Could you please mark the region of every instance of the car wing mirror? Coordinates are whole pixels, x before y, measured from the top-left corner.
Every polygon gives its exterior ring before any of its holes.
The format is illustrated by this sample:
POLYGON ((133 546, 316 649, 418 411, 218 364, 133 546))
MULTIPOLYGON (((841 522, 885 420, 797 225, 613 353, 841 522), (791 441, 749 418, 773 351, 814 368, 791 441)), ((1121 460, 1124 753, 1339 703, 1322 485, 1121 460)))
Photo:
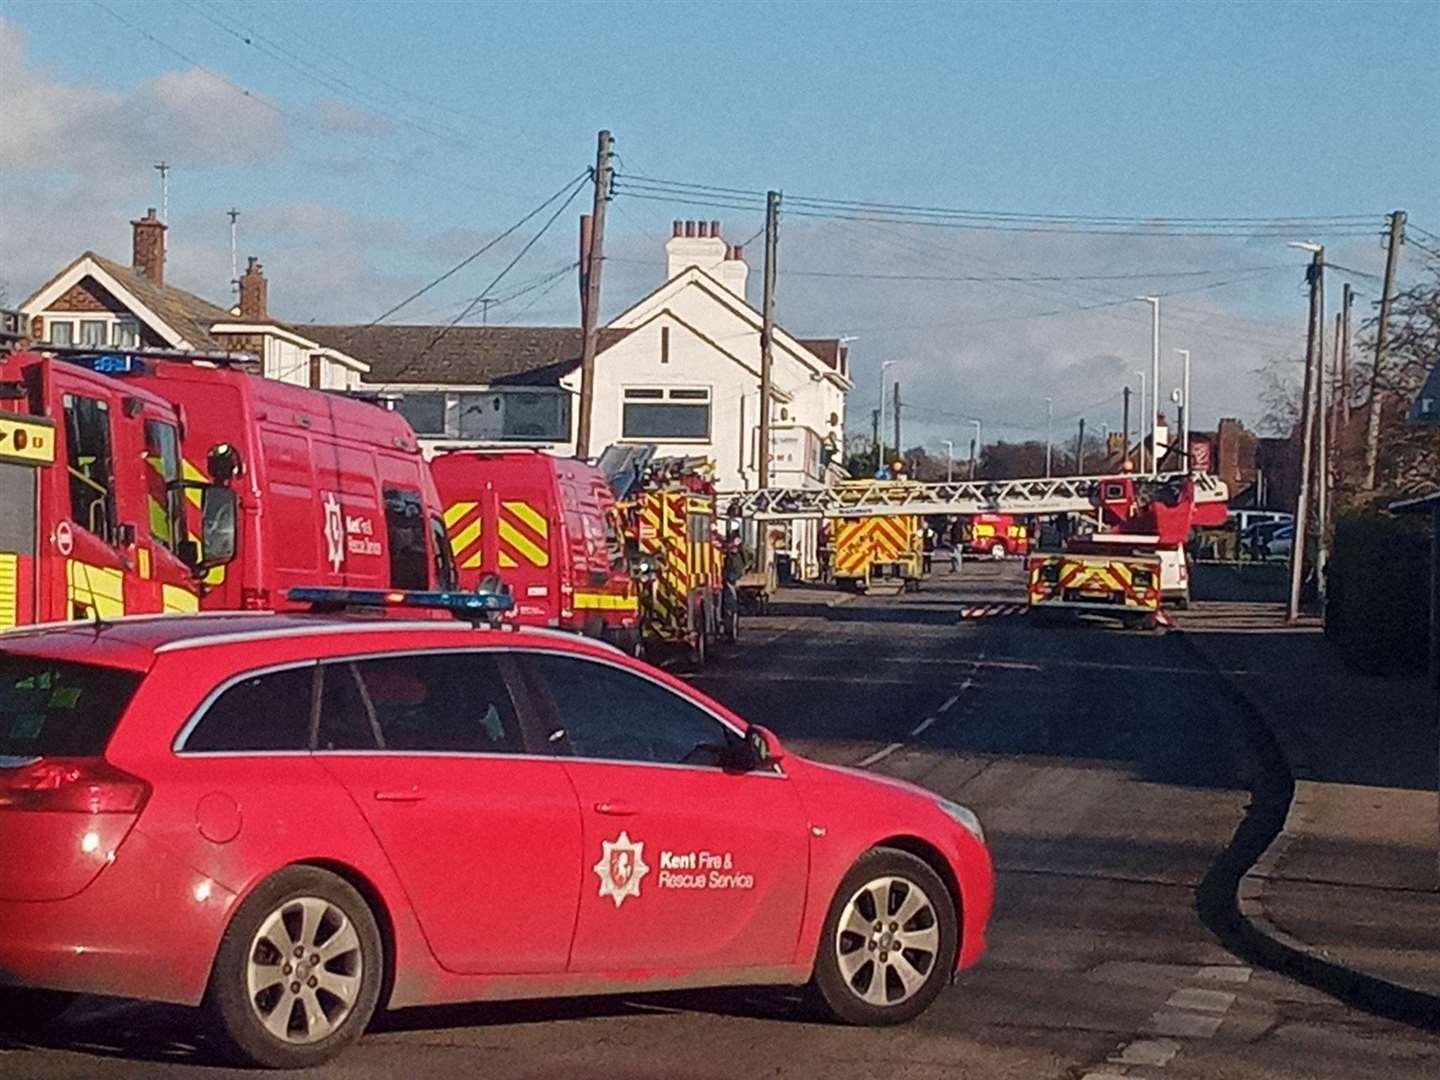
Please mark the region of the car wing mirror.
POLYGON ((753 723, 748 729, 746 735, 746 744, 750 751, 751 760, 754 768, 762 768, 769 764, 781 762, 785 755, 784 749, 777 737, 765 727, 753 723))

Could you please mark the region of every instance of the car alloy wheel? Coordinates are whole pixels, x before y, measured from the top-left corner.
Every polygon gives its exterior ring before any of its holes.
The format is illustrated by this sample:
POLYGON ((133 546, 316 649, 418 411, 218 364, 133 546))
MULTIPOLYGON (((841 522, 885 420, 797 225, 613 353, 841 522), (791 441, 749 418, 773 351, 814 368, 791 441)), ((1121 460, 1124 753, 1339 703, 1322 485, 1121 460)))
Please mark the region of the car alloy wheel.
POLYGON ((880 848, 867 853, 845 877, 831 905, 822 938, 813 985, 833 1016, 855 1024, 895 1024, 913 1018, 934 1002, 953 968, 959 932, 954 905, 947 887, 924 861, 904 852, 880 848))
POLYGON ((363 980, 364 960, 357 932, 342 910, 327 900, 307 895, 283 902, 266 918, 252 940, 246 971, 247 995, 257 1018, 274 1037, 288 1043, 305 1044, 319 1041, 334 1033, 352 1012, 363 980))
POLYGON ((220 941, 204 1005, 226 1056, 237 1063, 273 1068, 296 1068, 316 1065, 330 1059, 359 1037, 379 1003, 385 960, 381 936, 369 905, 356 889, 339 876, 314 866, 290 866, 260 884, 240 906, 220 941))

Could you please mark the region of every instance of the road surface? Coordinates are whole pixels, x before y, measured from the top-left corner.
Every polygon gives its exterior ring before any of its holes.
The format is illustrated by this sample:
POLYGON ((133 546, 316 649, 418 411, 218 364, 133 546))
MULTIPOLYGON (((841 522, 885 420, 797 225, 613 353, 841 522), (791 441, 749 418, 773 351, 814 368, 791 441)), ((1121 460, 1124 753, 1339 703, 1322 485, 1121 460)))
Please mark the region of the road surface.
MULTIPOLYGON (((354 1080, 482 1075, 489 1080, 705 1080, 738 1077, 1072 1080, 1125 1076, 1195 1080, 1440 1076, 1440 1039, 1351 1009, 1280 975, 1254 968, 1226 947, 1227 892, 1241 868, 1229 850, 1262 769, 1233 700, 1175 634, 1126 632, 1103 626, 1037 629, 1014 617, 956 622, 961 602, 1023 600, 1017 564, 967 563, 959 578, 940 573, 917 594, 885 598, 793 589, 768 617, 746 620, 740 642, 692 681, 744 715, 769 724, 794 751, 912 779, 974 808, 985 823, 997 862, 998 894, 988 956, 914 1025, 878 1031, 815 1023, 789 994, 741 990, 571 1002, 408 1010, 384 1017, 354 1050, 310 1075, 354 1080)), ((97 1000, 84 1001, 39 1043, 0 1037, 0 1076, 91 1079, 245 1075, 217 1067, 188 1010, 97 1000)))

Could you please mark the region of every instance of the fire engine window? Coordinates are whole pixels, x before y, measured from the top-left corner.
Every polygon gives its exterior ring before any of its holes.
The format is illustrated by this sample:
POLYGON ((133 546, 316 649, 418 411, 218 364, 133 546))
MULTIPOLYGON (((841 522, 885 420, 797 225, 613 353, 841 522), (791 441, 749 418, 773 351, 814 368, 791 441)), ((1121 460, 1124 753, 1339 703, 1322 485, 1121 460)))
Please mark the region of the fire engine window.
POLYGON ((427 525, 419 493, 402 489, 387 488, 383 491, 390 564, 390 587, 395 589, 424 590, 430 588, 430 558, 426 542, 427 525))
POLYGON ((75 522, 110 543, 114 531, 113 462, 108 405, 103 401, 66 394, 63 400, 67 442, 70 483, 71 515, 75 522))
POLYGON ((188 752, 255 752, 302 751, 308 748, 315 667, 308 665, 242 677, 223 690, 208 707, 186 738, 181 749, 188 752))
POLYGON ((532 653, 524 656, 529 682, 546 736, 546 746, 552 753, 594 759, 717 767, 742 739, 737 733, 676 693, 648 679, 613 666, 569 656, 532 653))
POLYGON ((605 515, 605 534, 609 563, 612 571, 618 571, 624 568, 626 561, 626 555, 625 546, 613 512, 605 515))
POLYGON ((458 586, 458 578, 454 563, 454 554, 442 520, 438 517, 432 516, 430 520, 430 542, 433 548, 435 575, 434 587, 441 590, 451 590, 458 586))
POLYGON ((427 655, 380 658, 325 665, 317 749, 445 753, 518 753, 524 750, 519 726, 497 653, 446 652, 427 655))
POLYGON ((184 494, 178 483, 181 478, 178 432, 174 426, 158 421, 147 421, 145 426, 147 473, 147 505, 151 536, 157 542, 174 552, 186 536, 184 494))

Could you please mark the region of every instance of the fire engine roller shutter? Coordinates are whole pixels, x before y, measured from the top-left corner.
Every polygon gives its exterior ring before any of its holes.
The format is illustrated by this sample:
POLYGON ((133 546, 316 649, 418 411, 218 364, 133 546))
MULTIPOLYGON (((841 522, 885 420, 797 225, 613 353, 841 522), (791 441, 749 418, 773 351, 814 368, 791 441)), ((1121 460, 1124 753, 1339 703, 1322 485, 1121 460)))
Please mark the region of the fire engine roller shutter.
POLYGON ((0 461, 0 506, 6 509, 0 516, 0 629, 14 627, 19 620, 20 556, 34 557, 36 545, 36 494, 38 470, 33 467, 0 461))

